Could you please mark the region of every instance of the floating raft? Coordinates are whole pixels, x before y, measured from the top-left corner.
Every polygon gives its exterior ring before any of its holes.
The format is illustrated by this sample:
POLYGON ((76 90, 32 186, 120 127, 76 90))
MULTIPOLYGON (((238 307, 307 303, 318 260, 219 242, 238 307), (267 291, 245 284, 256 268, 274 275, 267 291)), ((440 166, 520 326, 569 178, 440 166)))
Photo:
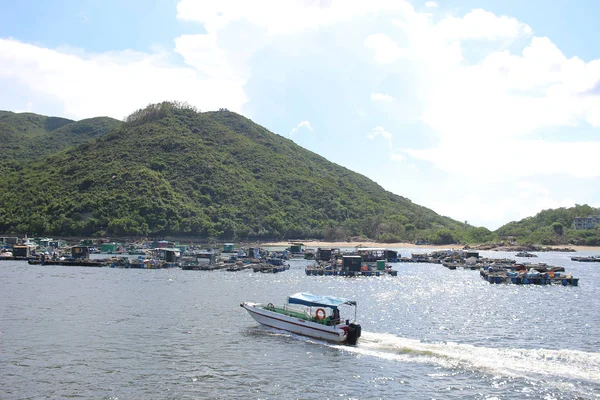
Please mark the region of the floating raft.
POLYGON ((27 262, 31 265, 50 265, 73 266, 96 267, 105 267, 109 265, 109 261, 101 259, 96 260, 84 259, 79 260, 75 259, 55 260, 43 260, 36 259, 34 260, 30 260, 27 262))
POLYGON ((398 271, 394 270, 382 271, 356 271, 334 270, 326 270, 315 268, 306 268, 306 275, 319 276, 317 275, 332 276, 345 276, 349 277, 360 276, 385 276, 383 275, 397 276, 398 271))
POLYGON ((270 273, 274 273, 283 272, 289 269, 290 268, 289 264, 274 265, 270 263, 261 263, 257 264, 252 264, 252 268, 254 272, 270 273))
MULTIPOLYGON (((231 263, 217 262, 219 263, 210 263, 185 263, 181 266, 182 270, 208 271, 225 270, 225 269, 229 270, 233 270, 232 268, 238 267, 238 265, 231 263)), ((250 264, 245 264, 239 263, 239 269, 235 269, 238 270, 245 269, 249 268, 250 264)))
POLYGON ((462 269, 479 270, 482 266, 483 265, 476 263, 469 263, 458 261, 443 261, 442 264, 445 267, 451 270, 455 270, 459 268, 462 269))
POLYGON ((565 286, 578 286, 579 278, 573 277, 571 273, 567 273, 555 271, 541 272, 531 269, 528 271, 517 271, 506 269, 482 268, 480 274, 482 278, 491 283, 499 284, 502 283, 543 285, 557 284, 565 286))
POLYGON ((519 252, 514 256, 519 257, 532 258, 539 257, 535 254, 529 253, 530 252, 522 251, 524 252, 519 252))
POLYGON ((462 259, 447 259, 442 261, 442 265, 450 270, 454 270, 459 268, 462 269, 478 270, 482 268, 488 267, 501 268, 508 269, 515 268, 515 261, 510 259, 504 259, 481 258, 479 259, 471 258, 466 260, 462 259))
POLYGON ((329 266, 316 265, 314 266, 306 266, 305 271, 306 275, 313 276, 345 276, 349 277, 358 276, 383 276, 388 275, 393 276, 397 276, 398 271, 388 266, 382 269, 370 266, 366 268, 361 268, 361 270, 350 270, 346 268, 333 267, 329 266))
POLYGON ((600 262, 600 256, 588 256, 590 257, 582 256, 576 256, 571 258, 572 261, 585 262, 600 262))

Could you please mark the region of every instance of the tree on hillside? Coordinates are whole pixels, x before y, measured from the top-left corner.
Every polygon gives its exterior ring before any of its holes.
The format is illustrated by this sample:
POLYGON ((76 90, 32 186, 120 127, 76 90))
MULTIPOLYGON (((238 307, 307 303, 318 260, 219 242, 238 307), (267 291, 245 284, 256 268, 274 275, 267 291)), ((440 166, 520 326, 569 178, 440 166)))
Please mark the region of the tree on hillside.
POLYGON ((561 235, 562 237, 564 229, 562 224, 559 222, 553 222, 551 226, 553 230, 557 235, 561 235))

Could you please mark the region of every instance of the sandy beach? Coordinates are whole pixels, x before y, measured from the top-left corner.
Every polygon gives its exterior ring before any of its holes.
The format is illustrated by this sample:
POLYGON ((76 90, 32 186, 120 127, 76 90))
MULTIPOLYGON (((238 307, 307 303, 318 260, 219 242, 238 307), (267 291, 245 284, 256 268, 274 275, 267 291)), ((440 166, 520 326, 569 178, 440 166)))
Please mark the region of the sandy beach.
MULTIPOLYGON (((463 249, 464 245, 457 244, 451 245, 433 245, 429 244, 425 245, 417 245, 413 243, 385 243, 365 241, 361 242, 356 241, 348 242, 336 242, 318 241, 306 240, 301 242, 307 248, 344 248, 367 247, 385 248, 392 249, 397 248, 420 249, 463 249)), ((600 252, 600 247, 596 246, 579 246, 569 245, 567 246, 550 246, 548 247, 563 248, 570 248, 576 251, 596 251, 600 252)), ((271 247, 289 247, 291 242, 287 241, 283 241, 279 242, 272 242, 260 243, 260 246, 271 247)))
MULTIPOLYGON (((361 242, 355 241, 333 242, 305 240, 300 242, 307 248, 346 248, 365 247, 388 248, 438 248, 442 249, 455 248, 462 248, 462 245, 455 245, 454 247, 446 245, 445 246, 429 245, 416 245, 413 243, 384 243, 364 241, 361 242)), ((283 242, 273 242, 261 243, 262 246, 285 247, 289 247, 291 242, 281 241, 283 242)))

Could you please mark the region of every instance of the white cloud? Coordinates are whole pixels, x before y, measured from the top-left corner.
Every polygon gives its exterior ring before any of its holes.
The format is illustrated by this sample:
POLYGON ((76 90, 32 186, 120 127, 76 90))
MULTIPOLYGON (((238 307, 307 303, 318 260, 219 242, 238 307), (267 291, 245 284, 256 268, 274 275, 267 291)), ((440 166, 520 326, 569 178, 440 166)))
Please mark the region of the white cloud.
MULTIPOLYGON (((369 133, 365 136, 370 140, 375 140, 379 137, 383 139, 389 149, 389 158, 391 161, 404 163, 406 161, 406 157, 401 151, 397 151, 394 147, 393 142, 393 135, 382 126, 377 126, 369 133)), ((416 167, 414 165, 410 165, 411 169, 416 167)))
POLYGON ((438 34, 447 40, 481 39, 494 40, 505 38, 513 39, 525 34, 531 34, 531 28, 515 19, 505 16, 499 16, 481 9, 476 9, 471 11, 461 18, 455 17, 448 17, 439 22, 435 28, 438 34))
POLYGON ((12 111, 16 113, 33 112, 34 108, 33 103, 32 101, 28 101, 26 104, 24 109, 20 109, 20 108, 12 110, 12 111))
POLYGON ((381 126, 376 126, 367 136, 368 138, 372 140, 377 137, 379 136, 383 137, 386 141, 391 141, 392 139, 392 135, 381 126))
POLYGON ((461 18, 449 17, 436 24, 428 19, 414 19, 397 23, 408 36, 411 61, 424 68, 418 68, 417 84, 422 104, 421 121, 430 126, 439 137, 438 147, 419 149, 405 149, 404 154, 430 162, 441 170, 460 175, 499 180, 507 176, 517 179, 541 174, 566 173, 578 178, 600 176, 600 159, 594 156, 600 149, 600 142, 571 142, 535 140, 528 137, 547 128, 576 127, 587 123, 593 126, 600 126, 600 96, 581 96, 600 81, 600 59, 586 63, 575 57, 568 60, 548 38, 531 37, 528 45, 518 54, 512 54, 501 46, 499 50, 493 50, 479 63, 469 63, 461 57, 461 39, 481 39, 492 41, 497 39, 528 38, 532 29, 515 19, 475 10, 461 18))
POLYGON ((404 152, 414 158, 429 161, 438 168, 444 171, 491 181, 502 181, 509 177, 519 178, 541 175, 568 174, 576 178, 591 178, 600 176, 600 161, 595 155, 600 152, 600 142, 557 142, 513 140, 480 140, 474 143, 457 141, 453 144, 445 143, 437 148, 421 150, 408 150, 404 152))
POLYGON ((0 39, 0 82, 17 82, 35 95, 48 97, 63 110, 63 116, 78 119, 101 115, 105 115, 120 119, 137 109, 150 103, 170 100, 186 101, 204 110, 222 107, 239 111, 247 99, 239 82, 220 75, 209 79, 194 68, 187 66, 177 66, 168 62, 167 54, 150 54, 127 51, 98 54, 73 53, 45 48, 9 39, 0 39))
POLYGON ((442 199, 436 196, 431 196, 428 205, 443 215, 448 215, 460 221, 466 221, 477 226, 485 225, 488 229, 495 230, 508 221, 514 221, 535 215, 540 211, 546 209, 554 209, 562 207, 573 207, 576 202, 567 196, 556 199, 552 195, 550 189, 533 181, 521 180, 523 181, 512 182, 508 193, 502 194, 501 191, 508 191, 504 187, 499 191, 493 187, 485 185, 475 190, 468 190, 468 183, 463 190, 457 191, 450 188, 443 188, 447 199, 442 199))
POLYGON ((297 133, 298 133, 299 130, 304 129, 309 131, 310 132, 314 132, 314 130, 311 125, 309 121, 306 120, 301 122, 294 128, 293 128, 289 135, 291 137, 297 133))
POLYGON ((425 3, 425 7, 430 8, 438 8, 438 4, 434 1, 428 1, 425 3))
POLYGON ((407 158, 403 155, 399 153, 391 153, 390 158, 391 160, 400 162, 404 162, 406 159, 407 158))
MULTIPOLYGON (((577 57, 567 58, 549 38, 531 36, 532 28, 516 19, 492 14, 482 10, 474 10, 461 17, 448 17, 436 23, 424 14, 407 14, 394 20, 394 24, 402 30, 401 35, 388 37, 394 42, 386 45, 392 49, 398 40, 406 50, 405 59, 417 73, 415 83, 421 108, 420 120, 431 128, 438 138, 436 146, 401 150, 400 154, 429 163, 437 168, 447 181, 458 183, 475 179, 473 186, 480 192, 455 193, 451 199, 421 200, 424 204, 445 215, 474 222, 485 221, 488 226, 496 228, 506 222, 534 215, 542 209, 574 205, 574 199, 557 197, 529 182, 517 186, 521 192, 511 192, 511 185, 544 176, 568 175, 574 180, 600 177, 600 159, 594 155, 600 151, 600 140, 565 140, 564 136, 553 136, 553 140, 541 139, 539 133, 547 129, 576 128, 590 124, 594 128, 600 127, 600 96, 586 96, 600 81, 600 59, 585 63, 577 57), (481 61, 469 62, 463 56, 463 51, 474 39, 486 41, 487 53, 481 61), (519 53, 508 50, 514 40, 529 42, 519 53), (488 183, 503 188, 491 196, 485 188, 488 183)), ((375 61, 381 61, 375 53, 375 61)), ((399 154, 396 148, 391 154, 399 154)))
POLYGON ((216 2, 189 0, 182 0, 177 7, 179 19, 202 22, 208 32, 215 32, 234 22, 244 21, 266 30, 270 34, 291 34, 333 25, 342 22, 347 22, 383 12, 402 13, 412 9, 411 5, 405 1, 385 0, 372 0, 368 2, 357 0, 296 1, 292 2, 285 2, 277 0, 258 0, 250 2, 231 0, 223 0, 216 2))
POLYGON ((398 47, 396 43, 386 34, 374 34, 369 36, 365 39, 364 43, 367 48, 374 50, 375 56, 375 61, 382 64, 388 64, 393 62, 404 55, 406 55, 406 51, 398 47))
POLYGON ((392 102, 396 100, 393 96, 387 94, 375 92, 371 93, 371 100, 374 102, 392 102))
MULTIPOLYGON (((375 0, 367 3, 361 1, 285 2, 274 0, 260 0, 251 3, 228 0, 217 2, 200 2, 192 0, 182 0, 177 6, 177 18, 202 23, 206 34, 182 35, 174 40, 175 47, 164 52, 144 53, 125 51, 93 54, 79 49, 52 49, 8 39, 0 39, 0 79, 20 85, 21 91, 30 93, 34 97, 22 100, 11 108, 23 108, 27 102, 41 104, 36 97, 42 96, 46 102, 53 104, 53 111, 72 118, 81 118, 102 114, 121 118, 132 111, 149 103, 171 99, 186 101, 203 109, 227 108, 238 112, 247 101, 244 87, 251 76, 250 59, 260 50, 269 46, 273 37, 280 35, 291 35, 375 16, 383 12, 398 14, 412 8, 404 1, 375 0), (174 51, 184 59, 185 65, 174 64, 170 60, 174 51)), ((11 104, 11 99, 7 99, 3 104, 11 104)))
POLYGON ((179 53, 184 59, 187 64, 192 66, 208 78, 225 79, 236 80, 241 74, 235 70, 233 63, 228 60, 229 55, 227 51, 220 48, 217 43, 215 35, 201 34, 196 35, 183 35, 175 39, 175 52, 179 53))
POLYGON ((387 131, 381 126, 376 126, 367 136, 368 139, 373 140, 378 137, 382 137, 388 144, 389 147, 392 148, 392 134, 387 131))

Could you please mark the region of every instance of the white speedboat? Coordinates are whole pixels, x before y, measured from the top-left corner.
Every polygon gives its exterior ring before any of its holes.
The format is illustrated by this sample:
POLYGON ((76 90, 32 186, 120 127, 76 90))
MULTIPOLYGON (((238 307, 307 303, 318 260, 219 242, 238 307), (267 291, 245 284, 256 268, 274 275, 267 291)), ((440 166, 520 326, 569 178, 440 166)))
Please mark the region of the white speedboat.
POLYGON ((247 302, 239 304, 260 324, 302 335, 330 341, 352 345, 356 345, 361 333, 361 326, 355 322, 356 316, 356 301, 330 296, 321 296, 308 293, 297 293, 287 298, 287 303, 281 305, 247 302), (354 319, 341 319, 339 309, 343 305, 354 306, 354 319))

